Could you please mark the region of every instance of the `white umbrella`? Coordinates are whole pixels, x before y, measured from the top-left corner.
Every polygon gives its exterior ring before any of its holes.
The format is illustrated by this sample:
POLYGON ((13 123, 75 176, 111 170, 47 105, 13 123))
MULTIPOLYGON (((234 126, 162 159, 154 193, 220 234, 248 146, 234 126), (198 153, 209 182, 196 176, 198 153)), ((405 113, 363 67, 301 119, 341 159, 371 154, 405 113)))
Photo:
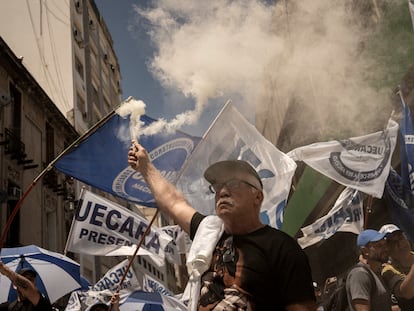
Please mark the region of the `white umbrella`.
MULTIPOLYGON (((20 247, 1 249, 0 255, 1 261, 5 264, 12 270, 16 272, 22 268, 29 268, 37 272, 36 283, 38 288, 52 303, 66 294, 74 290, 81 288, 81 283, 80 268, 78 263, 67 257, 62 254, 49 251, 34 245, 20 247)), ((17 292, 13 288, 12 284, 8 278, 0 274, 0 302, 16 300, 17 292)))

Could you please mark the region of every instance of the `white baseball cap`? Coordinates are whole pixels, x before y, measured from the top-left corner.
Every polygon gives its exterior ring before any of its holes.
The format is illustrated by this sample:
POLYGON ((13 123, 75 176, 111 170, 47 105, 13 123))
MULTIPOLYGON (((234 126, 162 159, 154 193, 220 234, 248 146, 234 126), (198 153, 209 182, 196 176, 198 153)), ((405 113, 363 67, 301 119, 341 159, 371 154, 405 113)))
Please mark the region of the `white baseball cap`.
POLYGON ((380 229, 379 232, 387 234, 390 234, 397 231, 401 231, 401 229, 395 225, 393 224, 387 224, 383 225, 380 229))

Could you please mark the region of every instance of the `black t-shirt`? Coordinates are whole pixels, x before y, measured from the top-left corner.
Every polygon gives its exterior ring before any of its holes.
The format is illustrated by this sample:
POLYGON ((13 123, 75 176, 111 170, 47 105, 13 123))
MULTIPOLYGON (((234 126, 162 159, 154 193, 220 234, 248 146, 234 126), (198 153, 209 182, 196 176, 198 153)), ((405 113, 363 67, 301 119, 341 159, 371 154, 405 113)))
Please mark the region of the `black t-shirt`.
POLYGON ((46 297, 41 296, 39 302, 35 307, 30 301, 26 300, 19 302, 15 301, 10 303, 8 302, 0 304, 0 311, 52 311, 52 307, 48 299, 44 298, 46 297))
MULTIPOLYGON (((251 306, 245 310, 285 310, 286 305, 315 299, 310 266, 306 255, 293 238, 281 231, 267 225, 253 232, 243 235, 233 235, 223 234, 214 251, 210 268, 202 277, 202 286, 199 304, 209 310, 218 304, 225 306, 226 302, 219 302, 224 299, 228 303, 235 303, 242 307, 244 303, 251 306)), ((205 216, 197 213, 192 218, 190 236, 192 240, 200 223, 205 216)))

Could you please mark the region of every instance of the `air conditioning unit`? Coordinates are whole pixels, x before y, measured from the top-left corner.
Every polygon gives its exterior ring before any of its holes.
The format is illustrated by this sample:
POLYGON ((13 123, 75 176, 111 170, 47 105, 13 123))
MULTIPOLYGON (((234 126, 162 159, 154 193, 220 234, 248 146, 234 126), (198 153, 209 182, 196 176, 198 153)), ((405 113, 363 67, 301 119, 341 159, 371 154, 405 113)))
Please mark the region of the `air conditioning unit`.
POLYGON ((21 197, 22 192, 20 188, 13 186, 15 187, 10 187, 8 193, 8 197, 11 198, 16 199, 20 199, 21 197))
POLYGON ((0 89, 0 108, 1 106, 5 106, 10 103, 11 103, 11 98, 7 93, 0 89))

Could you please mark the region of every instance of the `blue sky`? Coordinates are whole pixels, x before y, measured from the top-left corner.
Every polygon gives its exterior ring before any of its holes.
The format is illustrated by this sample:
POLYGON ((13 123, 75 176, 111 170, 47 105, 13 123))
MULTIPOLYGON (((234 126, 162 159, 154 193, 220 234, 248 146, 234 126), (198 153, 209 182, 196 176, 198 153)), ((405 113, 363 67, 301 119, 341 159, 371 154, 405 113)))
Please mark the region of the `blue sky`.
MULTIPOLYGON (((217 15, 204 19, 204 11, 211 15, 216 5, 223 5, 221 1, 211 4, 196 3, 192 5, 176 2, 174 7, 166 6, 162 8, 167 16, 150 21, 134 11, 133 6, 145 7, 153 1, 125 0, 120 1, 102 0, 94 0, 111 34, 121 71, 122 78, 123 100, 132 95, 136 100, 143 100, 146 105, 146 114, 154 118, 162 118, 171 121, 179 114, 197 111, 201 111, 199 116, 191 118, 200 120, 191 127, 190 117, 185 116, 181 118, 186 120, 180 128, 194 135, 202 135, 217 115, 229 98, 250 121, 254 120, 254 114, 249 112, 247 116, 240 107, 256 87, 250 80, 250 76, 256 79, 258 69, 249 67, 245 70, 240 64, 254 64, 253 67, 260 67, 262 59, 266 60, 249 47, 245 59, 239 59, 233 47, 241 42, 232 42, 231 36, 235 37, 227 31, 221 31, 221 23, 216 23, 217 15), (186 22, 186 27, 174 27, 178 24, 173 24, 171 29, 162 26, 169 16, 174 16, 176 9, 186 22), (156 78, 149 72, 147 64, 154 59, 154 50, 151 44, 164 51, 154 65, 159 74, 156 78), (151 39, 147 33, 148 30, 154 30, 155 34, 151 39), (168 81, 167 85, 161 85, 159 80, 168 81), (180 32, 184 29, 189 30, 188 34, 180 32), (245 94, 238 94, 241 89, 245 94), (205 22, 200 24, 198 18, 205 22), (151 25, 159 26, 151 29, 151 25)), ((236 39, 242 42, 250 42, 250 34, 236 39)), ((260 14, 268 14, 266 8, 260 7, 260 14)), ((236 26, 236 33, 245 34, 240 29, 236 26)), ((220 19, 229 17, 224 12, 220 19)), ((249 25, 246 29, 256 29, 249 25)), ((251 46, 255 46, 254 41, 251 46)))
POLYGON ((176 112, 164 110, 163 99, 162 95, 163 89, 158 81, 148 72, 146 64, 152 56, 153 51, 150 45, 149 39, 144 32, 134 36, 128 29, 128 25, 132 23, 135 14, 132 9, 132 5, 142 1, 123 0, 119 1, 105 0, 94 0, 97 6, 104 19, 113 39, 115 51, 117 55, 121 70, 122 77, 123 99, 132 96, 137 100, 141 99, 147 104, 147 114, 154 118, 166 117, 165 114, 169 113, 169 117, 174 116, 176 112))
MULTIPOLYGON (((124 0, 120 1, 104 0, 94 0, 111 34, 121 71, 122 79, 123 100, 132 95, 135 99, 144 101, 146 105, 146 114, 151 117, 157 119, 165 119, 167 123, 172 120, 179 114, 194 110, 196 100, 192 96, 186 97, 179 91, 173 91, 165 89, 158 80, 149 72, 147 64, 154 58, 154 49, 147 33, 149 25, 147 24, 142 25, 144 19, 137 20, 137 14, 133 9, 133 4, 143 7, 147 6, 152 0, 124 0)), ((192 125, 185 125, 178 128, 192 135, 202 136, 208 128, 221 109, 221 105, 210 105, 203 110, 198 122, 192 125)))

